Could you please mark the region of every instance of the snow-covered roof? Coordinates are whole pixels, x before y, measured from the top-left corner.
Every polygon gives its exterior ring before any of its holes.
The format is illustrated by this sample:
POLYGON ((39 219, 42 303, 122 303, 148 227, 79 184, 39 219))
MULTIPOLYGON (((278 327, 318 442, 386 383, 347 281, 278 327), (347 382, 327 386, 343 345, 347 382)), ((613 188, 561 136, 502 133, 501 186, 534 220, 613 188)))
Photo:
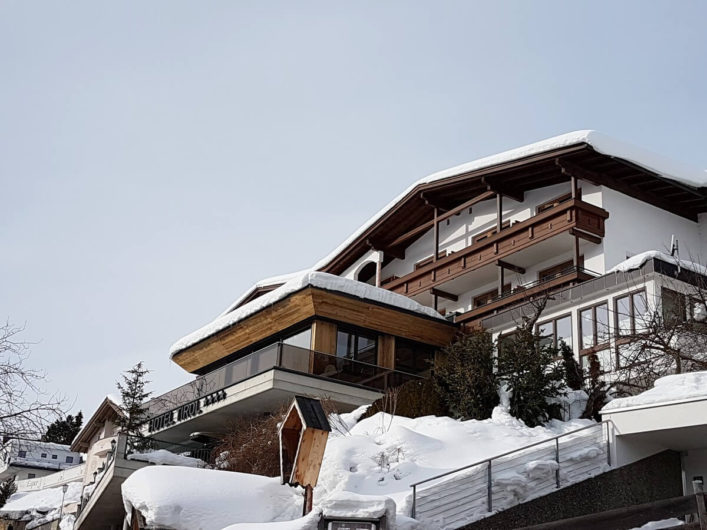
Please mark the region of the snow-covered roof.
POLYGON ((326 273, 308 271, 294 277, 278 288, 228 313, 223 314, 208 324, 184 337, 172 345, 170 352, 171 357, 198 342, 223 330, 285 298, 290 295, 307 287, 313 287, 357 297, 366 300, 380 303, 433 318, 444 320, 443 316, 433 309, 418 303, 407 297, 372 285, 326 273))
POLYGON ((707 399, 707 371, 669 375, 656 380, 653 388, 635 396, 614 399, 602 408, 602 414, 617 411, 628 408, 681 402, 686 400, 707 399))
POLYGON ((626 272, 640 268, 649 260, 655 258, 665 262, 680 266, 680 267, 703 275, 707 275, 707 267, 695 262, 679 260, 679 259, 661 251, 651 250, 633 256, 619 263, 607 271, 607 275, 614 272, 626 272))
POLYGON ((82 487, 82 482, 71 482, 65 495, 63 494, 62 487, 49 488, 31 492, 18 492, 14 494, 9 498, 7 503, 0 510, 0 514, 10 514, 14 517, 19 517, 24 513, 45 513, 57 510, 57 516, 61 506, 63 497, 65 506, 79 501, 82 487))
POLYGON ((256 290, 258 289, 281 285, 298 276, 310 271, 312 269, 307 269, 296 272, 271 277, 258 281, 232 303, 229 306, 226 310, 222 312, 220 316, 224 315, 231 312, 236 308, 256 290))
POLYGON ((333 251, 315 265, 314 270, 323 268, 363 233, 419 185, 431 183, 462 174, 558 149, 584 143, 590 145, 596 152, 626 160, 678 183, 697 188, 707 186, 707 170, 694 168, 644 149, 615 139, 593 130, 579 130, 499 153, 431 174, 415 182, 367 221, 333 251))

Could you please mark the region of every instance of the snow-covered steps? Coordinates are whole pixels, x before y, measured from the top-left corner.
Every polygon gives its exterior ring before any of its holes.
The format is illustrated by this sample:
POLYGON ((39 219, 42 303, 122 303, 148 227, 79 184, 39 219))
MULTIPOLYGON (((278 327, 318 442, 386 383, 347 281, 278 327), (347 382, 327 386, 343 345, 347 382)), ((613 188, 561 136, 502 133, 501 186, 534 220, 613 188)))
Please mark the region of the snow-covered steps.
POLYGON ((551 493, 557 489, 607 471, 610 467, 608 423, 596 424, 530 445, 429 479, 413 485, 413 516, 427 527, 443 529, 454 529, 531 499, 551 493))

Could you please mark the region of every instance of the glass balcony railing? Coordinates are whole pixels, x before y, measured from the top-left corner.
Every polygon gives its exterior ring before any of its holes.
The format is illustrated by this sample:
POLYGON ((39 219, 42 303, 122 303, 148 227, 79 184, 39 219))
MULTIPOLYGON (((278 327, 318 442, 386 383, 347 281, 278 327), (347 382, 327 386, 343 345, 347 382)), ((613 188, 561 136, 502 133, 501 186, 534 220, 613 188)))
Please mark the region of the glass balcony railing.
POLYGON ((217 400, 219 391, 228 387, 275 368, 279 368, 291 371, 334 380, 342 383, 359 386, 382 392, 388 388, 398 386, 408 381, 422 378, 417 375, 390 369, 344 357, 340 357, 290 345, 280 342, 268 346, 227 364, 217 369, 154 399, 148 405, 148 415, 151 417, 173 409, 202 397, 213 396, 217 400))

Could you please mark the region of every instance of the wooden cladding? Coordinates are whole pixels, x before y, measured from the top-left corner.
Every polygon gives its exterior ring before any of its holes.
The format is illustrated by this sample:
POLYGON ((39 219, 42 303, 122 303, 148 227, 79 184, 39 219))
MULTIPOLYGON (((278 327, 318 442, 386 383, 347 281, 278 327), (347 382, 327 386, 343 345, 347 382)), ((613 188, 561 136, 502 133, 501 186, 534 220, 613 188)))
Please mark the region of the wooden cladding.
POLYGON ((372 330, 384 334, 402 336, 422 343, 439 347, 447 345, 453 338, 456 328, 446 321, 433 319, 387 306, 375 304, 364 300, 311 287, 307 287, 182 351, 173 356, 173 361, 189 372, 194 372, 300 323, 315 318, 312 337, 312 348, 325 353, 336 352, 336 325, 328 320, 372 330))
POLYGON ((537 243, 574 229, 599 237, 604 237, 604 223, 609 214, 605 210, 579 200, 575 199, 561 203, 526 220, 515 224, 502 231, 459 251, 450 254, 434 263, 424 266, 401 278, 386 284, 386 289, 409 296, 416 295, 469 272, 493 263, 537 243))

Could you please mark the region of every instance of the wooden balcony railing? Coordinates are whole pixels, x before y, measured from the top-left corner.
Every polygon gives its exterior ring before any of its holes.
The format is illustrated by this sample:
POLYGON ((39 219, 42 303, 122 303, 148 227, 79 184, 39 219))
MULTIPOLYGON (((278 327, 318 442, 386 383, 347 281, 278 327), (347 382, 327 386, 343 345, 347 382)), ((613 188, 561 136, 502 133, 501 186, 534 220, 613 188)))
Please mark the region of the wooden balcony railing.
POLYGON ((422 293, 465 274, 504 259, 519 251, 563 233, 573 231, 582 237, 598 239, 604 236, 604 221, 610 214, 603 209, 574 198, 544 211, 524 221, 516 223, 496 234, 449 255, 386 284, 385 288, 397 293, 411 296, 422 293))
POLYGON ((551 278, 514 287, 511 291, 493 299, 487 303, 456 316, 454 321, 473 327, 475 321, 501 309, 505 309, 543 294, 594 278, 597 274, 580 267, 570 267, 551 278))

